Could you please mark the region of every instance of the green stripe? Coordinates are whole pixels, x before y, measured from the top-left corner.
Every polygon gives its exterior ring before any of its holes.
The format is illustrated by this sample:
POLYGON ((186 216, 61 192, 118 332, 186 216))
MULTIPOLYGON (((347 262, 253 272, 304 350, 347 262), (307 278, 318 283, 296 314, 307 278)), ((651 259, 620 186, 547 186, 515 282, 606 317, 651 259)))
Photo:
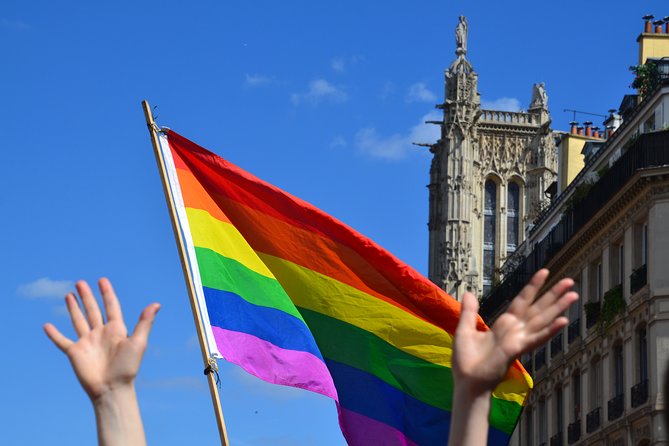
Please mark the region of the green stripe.
POLYGON ((510 435, 512 434, 519 420, 523 407, 514 401, 509 401, 492 397, 491 403, 490 424, 500 430, 510 435))
MULTIPOLYGON (((425 403, 441 409, 451 411, 454 385, 451 368, 434 364, 406 353, 373 334, 343 321, 306 309, 298 307, 311 331, 324 358, 348 365, 373 375, 395 388, 425 403)), ((517 403, 492 398, 490 419, 493 426, 509 434, 513 432, 521 407, 517 403)))
POLYGON ((235 260, 225 257, 207 248, 195 247, 196 255, 203 286, 234 293, 238 295, 248 302, 260 306, 278 309, 303 321, 303 317, 297 310, 287 294, 276 280, 254 272, 235 260))
POLYGON ((393 346, 376 335, 340 320, 303 308, 299 308, 315 338, 320 350, 324 357, 356 368, 376 376, 383 381, 423 402, 442 409, 451 410, 453 382, 450 368, 434 364, 411 355, 393 346))

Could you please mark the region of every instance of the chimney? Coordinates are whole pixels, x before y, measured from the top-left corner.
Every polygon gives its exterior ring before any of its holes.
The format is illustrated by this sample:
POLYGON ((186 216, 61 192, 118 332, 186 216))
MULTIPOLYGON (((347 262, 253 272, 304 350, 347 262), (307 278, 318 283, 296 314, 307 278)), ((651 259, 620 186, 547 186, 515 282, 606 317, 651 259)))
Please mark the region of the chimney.
POLYGON ((652 20, 654 17, 655 16, 648 14, 650 15, 647 15, 643 16, 643 20, 645 20, 644 33, 652 33, 652 20))
POLYGON ((585 136, 587 137, 591 137, 592 135, 592 129, 591 131, 592 122, 590 121, 586 121, 584 122, 585 130, 585 136))
POLYGON ((593 133, 593 137, 597 139, 601 138, 600 137, 599 131, 599 127, 593 127, 592 129, 593 133))
POLYGON ((610 125, 606 127, 606 135, 607 139, 612 135, 614 130, 613 131, 613 126, 610 125))
POLYGON ((663 20, 665 24, 665 33, 668 34, 669 34, 669 16, 665 16, 663 19, 663 20))
POLYGON ((585 129, 581 126, 578 126, 577 129, 577 135, 582 136, 584 135, 583 129, 585 129))
POLYGON ((571 129, 570 134, 575 135, 577 134, 577 127, 578 123, 577 121, 573 121, 569 123, 571 127, 571 129))
POLYGON ((655 30, 653 31, 657 34, 662 34, 663 32, 662 28, 663 20, 658 20, 652 23, 655 25, 655 30))

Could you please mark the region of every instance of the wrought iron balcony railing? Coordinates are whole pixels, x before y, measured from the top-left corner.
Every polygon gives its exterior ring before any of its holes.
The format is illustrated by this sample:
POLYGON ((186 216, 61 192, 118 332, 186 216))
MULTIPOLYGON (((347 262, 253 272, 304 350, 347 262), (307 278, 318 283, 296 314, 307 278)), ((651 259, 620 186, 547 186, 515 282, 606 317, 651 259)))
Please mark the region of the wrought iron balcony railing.
POLYGON ((608 401, 608 420, 612 421, 622 416, 624 409, 624 393, 621 393, 608 401))
POLYGON ((576 421, 568 425, 568 444, 572 444, 576 442, 580 439, 581 435, 581 419, 576 421))
POLYGON ((644 286, 646 285, 647 281, 647 264, 644 264, 632 272, 630 276, 630 293, 634 294, 644 286))
POLYGON ((503 281, 495 287, 482 299, 480 313, 487 322, 493 317, 514 298, 533 274, 548 263, 572 237, 590 221, 627 183, 639 169, 669 165, 669 129, 641 135, 592 187, 583 199, 564 209, 561 219, 551 230, 545 238, 538 242, 528 256, 518 261, 518 267, 506 275, 503 281))
POLYGON ((600 428, 601 424, 601 409, 602 408, 598 407, 593 410, 586 415, 586 432, 591 433, 595 431, 600 428))
POLYGON ((631 387, 631 407, 635 408, 645 403, 648 399, 648 385, 649 381, 646 379, 631 387))
POLYGON ((568 344, 570 344, 580 336, 580 318, 577 318, 571 322, 570 323, 567 329, 567 336, 568 344))
POLYGON ((563 442, 563 435, 561 431, 551 437, 550 442, 550 446, 562 446, 563 442))

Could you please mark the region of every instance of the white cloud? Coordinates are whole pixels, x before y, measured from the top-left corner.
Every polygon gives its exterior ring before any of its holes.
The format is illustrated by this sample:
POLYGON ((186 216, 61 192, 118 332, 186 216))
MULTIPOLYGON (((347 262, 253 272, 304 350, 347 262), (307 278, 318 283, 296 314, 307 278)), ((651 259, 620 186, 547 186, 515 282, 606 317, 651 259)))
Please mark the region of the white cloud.
POLYGON ((27 298, 63 298, 66 294, 74 289, 74 282, 66 280, 52 280, 49 278, 41 278, 29 283, 20 285, 17 290, 18 294, 27 298))
POLYGON ((252 88, 255 87, 267 86, 276 83, 275 77, 258 74, 249 75, 251 74, 246 74, 245 77, 244 86, 252 88))
POLYGON ((436 95, 429 90, 424 83, 419 82, 414 84, 409 87, 406 98, 405 97, 406 102, 434 102, 436 99, 436 95))
POLYGON ((494 110, 516 112, 521 110, 519 99, 507 97, 503 97, 490 101, 485 100, 481 102, 481 108, 487 110, 494 110))
POLYGON ((344 58, 336 58, 331 60, 331 67, 334 71, 339 72, 344 72, 346 69, 346 62, 344 58))
POLYGON ((315 79, 310 82, 308 90, 303 93, 295 93, 291 95, 291 100, 295 106, 304 103, 315 105, 321 102, 326 101, 337 103, 345 102, 348 98, 347 94, 340 88, 323 79, 315 79))
POLYGON ((441 119, 441 114, 437 111, 432 111, 422 117, 420 122, 409 129, 407 133, 401 134, 394 134, 386 137, 380 136, 375 128, 371 127, 362 129, 355 135, 356 145, 360 151, 372 157, 390 160, 398 160, 406 157, 410 150, 415 149, 412 143, 433 143, 437 141, 440 135, 438 126, 431 124, 425 124, 424 121, 436 121, 441 119))
POLYGON ((341 136, 336 136, 330 143, 329 147, 332 148, 346 147, 348 144, 346 140, 346 139, 341 136))

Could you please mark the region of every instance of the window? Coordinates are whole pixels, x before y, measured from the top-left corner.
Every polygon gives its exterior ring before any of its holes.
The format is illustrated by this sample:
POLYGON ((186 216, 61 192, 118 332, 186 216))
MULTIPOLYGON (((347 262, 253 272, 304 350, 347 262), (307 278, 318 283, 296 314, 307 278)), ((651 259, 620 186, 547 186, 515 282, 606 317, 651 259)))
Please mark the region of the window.
POLYGON ((622 344, 617 344, 613 350, 613 393, 615 397, 619 396, 624 394, 624 371, 623 352, 623 348, 622 344))
POLYGON ((518 184, 511 182, 508 185, 507 216, 507 256, 515 251, 519 243, 519 224, 520 206, 519 202, 520 198, 520 193, 518 184))
POLYGON ((601 362, 599 356, 592 361, 589 374, 590 376, 590 409, 591 411, 601 407, 602 403, 602 373, 601 362))
POLYGON ((534 441, 533 434, 534 436, 533 427, 533 421, 532 417, 533 413, 532 407, 527 407, 525 410, 525 415, 524 419, 525 427, 525 446, 534 446, 534 441))
POLYGON ((600 259, 597 262, 591 265, 590 270, 590 297, 589 301, 593 302, 597 302, 601 301, 603 284, 602 281, 602 264, 600 259))
POLYGON ((496 255, 495 251, 496 237, 496 221, 497 199, 497 185, 491 180, 486 180, 485 185, 484 210, 484 232, 483 255, 483 295, 487 294, 491 289, 493 284, 496 264, 496 255))
POLYGON ((642 382, 648 379, 648 358, 647 335, 646 328, 644 327, 637 330, 637 339, 638 347, 637 345, 638 355, 638 382, 642 382))
POLYGON ((624 271, 624 246, 622 242, 615 243, 611 248, 611 281, 612 285, 619 285, 623 283, 624 271))
POLYGON ((547 441, 547 420, 546 403, 543 397, 539 402, 539 411, 538 415, 539 419, 539 443, 544 445, 547 441))
POLYGON ((581 417, 581 398, 581 379, 580 372, 576 371, 572 377, 572 398, 573 406, 572 421, 575 422, 580 421, 581 417))
POLYGON ((563 391, 561 386, 558 386, 555 390, 555 416, 554 418, 555 422, 555 426, 554 426, 556 434, 563 432, 563 391))

